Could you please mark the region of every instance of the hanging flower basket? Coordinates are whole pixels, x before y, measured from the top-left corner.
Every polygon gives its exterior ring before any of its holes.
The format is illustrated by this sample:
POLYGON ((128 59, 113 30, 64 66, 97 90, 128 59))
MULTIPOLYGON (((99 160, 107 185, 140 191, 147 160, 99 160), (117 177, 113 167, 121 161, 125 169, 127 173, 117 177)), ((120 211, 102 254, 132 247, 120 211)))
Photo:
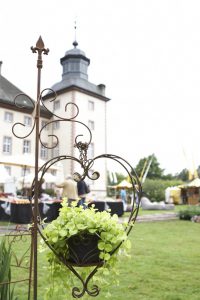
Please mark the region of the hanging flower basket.
POLYGON ((129 248, 129 240, 127 240, 126 225, 128 225, 119 223, 117 214, 112 216, 108 211, 99 212, 93 206, 87 209, 83 209, 83 207, 77 207, 75 202, 72 207, 68 207, 65 201, 61 207, 59 217, 47 225, 41 233, 40 233, 48 247, 48 248, 43 247, 47 252, 48 260, 54 275, 57 276, 59 271, 59 276, 63 277, 66 276, 66 268, 60 267, 63 263, 70 271, 67 276, 71 280, 73 281, 72 276, 76 275, 81 281, 83 285, 83 290, 80 292, 75 286, 72 290, 72 294, 75 298, 80 297, 86 292, 92 296, 96 296, 99 292, 98 286, 94 286, 91 291, 89 290, 88 283, 94 274, 97 272, 98 268, 102 267, 109 270, 111 266, 118 256, 118 250, 122 243, 124 248, 129 248), (76 269, 76 267, 91 267, 86 279, 83 279, 76 269))
POLYGON ((58 218, 46 226, 42 234, 45 241, 49 247, 53 249, 54 255, 67 265, 69 264, 79 266, 86 266, 98 264, 107 261, 111 258, 111 255, 119 246, 123 242, 127 239, 127 235, 125 229, 126 224, 119 224, 117 215, 111 216, 108 211, 98 212, 93 206, 87 209, 83 209, 83 207, 76 207, 76 201, 72 207, 68 207, 65 201, 63 203, 58 218))
POLYGON ((68 246, 69 253, 69 257, 68 262, 73 265, 82 266, 87 266, 96 265, 103 261, 99 257, 100 251, 98 248, 98 243, 99 239, 98 235, 94 234, 82 233, 83 234, 78 234, 69 238, 67 242, 68 246))

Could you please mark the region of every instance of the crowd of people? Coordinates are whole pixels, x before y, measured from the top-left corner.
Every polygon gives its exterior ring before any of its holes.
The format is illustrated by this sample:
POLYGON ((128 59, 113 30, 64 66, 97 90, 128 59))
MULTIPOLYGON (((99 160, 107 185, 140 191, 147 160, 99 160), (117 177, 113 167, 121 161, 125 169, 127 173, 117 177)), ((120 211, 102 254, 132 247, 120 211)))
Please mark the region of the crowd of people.
POLYGON ((78 206, 83 205, 81 206, 85 207, 85 204, 86 196, 90 191, 88 186, 84 180, 81 180, 77 182, 73 179, 71 175, 68 175, 62 183, 56 185, 57 188, 62 188, 62 192, 61 197, 63 198, 67 198, 68 200, 68 205, 70 206, 73 200, 74 201, 78 201, 78 206))

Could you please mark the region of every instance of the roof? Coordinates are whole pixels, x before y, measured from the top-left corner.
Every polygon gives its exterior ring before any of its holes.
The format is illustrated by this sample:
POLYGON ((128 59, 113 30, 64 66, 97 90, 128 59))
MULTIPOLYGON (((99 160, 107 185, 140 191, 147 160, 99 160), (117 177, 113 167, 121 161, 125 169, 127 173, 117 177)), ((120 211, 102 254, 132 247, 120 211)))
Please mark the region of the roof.
POLYGON ((186 184, 186 187, 200 187, 200 178, 196 178, 190 182, 186 184))
POLYGON ((10 103, 8 102, 13 103, 13 98, 14 100, 15 96, 21 93, 24 93, 21 90, 14 85, 1 75, 0 76, 0 100, 10 103))
MULTIPOLYGON (((67 91, 76 90, 86 94, 92 95, 92 96, 104 101, 109 101, 110 99, 105 96, 105 85, 102 84, 96 85, 88 81, 88 77, 87 70, 91 60, 86 57, 85 52, 77 48, 78 44, 76 40, 73 43, 74 48, 69 50, 65 52, 65 56, 60 59, 61 64, 63 68, 62 80, 54 84, 51 88, 54 91, 58 94, 60 94, 67 91)), ((52 92, 48 92, 43 98, 44 100, 52 97, 52 92)))
MULTIPOLYGON (((13 84, 0 74, 0 106, 3 107, 14 110, 19 111, 21 111, 21 108, 16 106, 14 102, 15 97, 20 94, 22 95, 17 99, 17 104, 22 107, 23 105, 23 108, 24 112, 28 113, 32 113, 33 109, 33 105, 31 101, 29 99, 28 101, 29 96, 27 95, 21 90, 13 84)), ((41 107, 41 116, 49 118, 52 115, 43 107, 41 107)), ((31 100, 35 102, 33 99, 31 100)))
MULTIPOLYGON (((94 96, 100 99, 105 101, 109 101, 111 99, 104 96, 104 91, 105 87, 103 84, 97 85, 94 84, 84 79, 76 77, 72 77, 67 79, 66 79, 59 82, 55 84, 51 87, 52 90, 59 94, 65 91, 75 89, 79 90, 84 93, 93 95, 94 96)), ((46 95, 42 98, 46 99, 52 96, 52 94, 51 92, 46 95)))

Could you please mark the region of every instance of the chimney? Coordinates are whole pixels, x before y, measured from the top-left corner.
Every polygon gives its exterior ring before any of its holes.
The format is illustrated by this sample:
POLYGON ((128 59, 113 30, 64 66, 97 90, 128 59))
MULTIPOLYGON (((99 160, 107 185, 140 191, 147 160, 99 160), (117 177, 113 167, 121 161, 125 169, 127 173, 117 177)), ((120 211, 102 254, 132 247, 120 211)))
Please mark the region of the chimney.
POLYGON ((105 90, 106 86, 104 84, 101 84, 97 85, 97 86, 100 92, 104 97, 105 95, 105 90))
POLYGON ((1 70, 3 62, 1 60, 0 62, 0 76, 1 74, 1 70))

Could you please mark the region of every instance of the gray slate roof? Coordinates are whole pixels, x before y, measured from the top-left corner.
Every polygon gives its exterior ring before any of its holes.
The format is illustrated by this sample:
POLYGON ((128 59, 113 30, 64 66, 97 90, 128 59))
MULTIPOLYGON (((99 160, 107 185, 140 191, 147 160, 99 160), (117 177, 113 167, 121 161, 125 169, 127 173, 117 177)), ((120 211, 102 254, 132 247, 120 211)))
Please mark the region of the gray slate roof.
POLYGON ((8 103, 13 104, 13 99, 14 101, 15 96, 21 93, 24 93, 21 90, 14 85, 1 75, 0 76, 0 100, 1 100, 8 103))
MULTIPOLYGON (((22 108, 21 109, 15 105, 14 100, 17 95, 22 94, 24 94, 17 98, 17 105, 22 106, 23 106, 24 111, 31 113, 32 113, 34 106, 33 108, 33 103, 25 96, 26 94, 0 74, 0 106, 7 106, 11 109, 20 111, 22 108)), ((41 107, 41 115, 45 117, 49 118, 52 116, 42 105, 41 107)), ((31 101, 35 102, 33 99, 31 101)))
POLYGON ((104 95, 104 91, 102 91, 102 85, 96 85, 84 79, 76 77, 70 77, 72 78, 65 79, 53 85, 52 88, 54 91, 58 92, 74 86, 76 87, 95 94, 96 95, 104 98, 108 100, 110 100, 104 95))

